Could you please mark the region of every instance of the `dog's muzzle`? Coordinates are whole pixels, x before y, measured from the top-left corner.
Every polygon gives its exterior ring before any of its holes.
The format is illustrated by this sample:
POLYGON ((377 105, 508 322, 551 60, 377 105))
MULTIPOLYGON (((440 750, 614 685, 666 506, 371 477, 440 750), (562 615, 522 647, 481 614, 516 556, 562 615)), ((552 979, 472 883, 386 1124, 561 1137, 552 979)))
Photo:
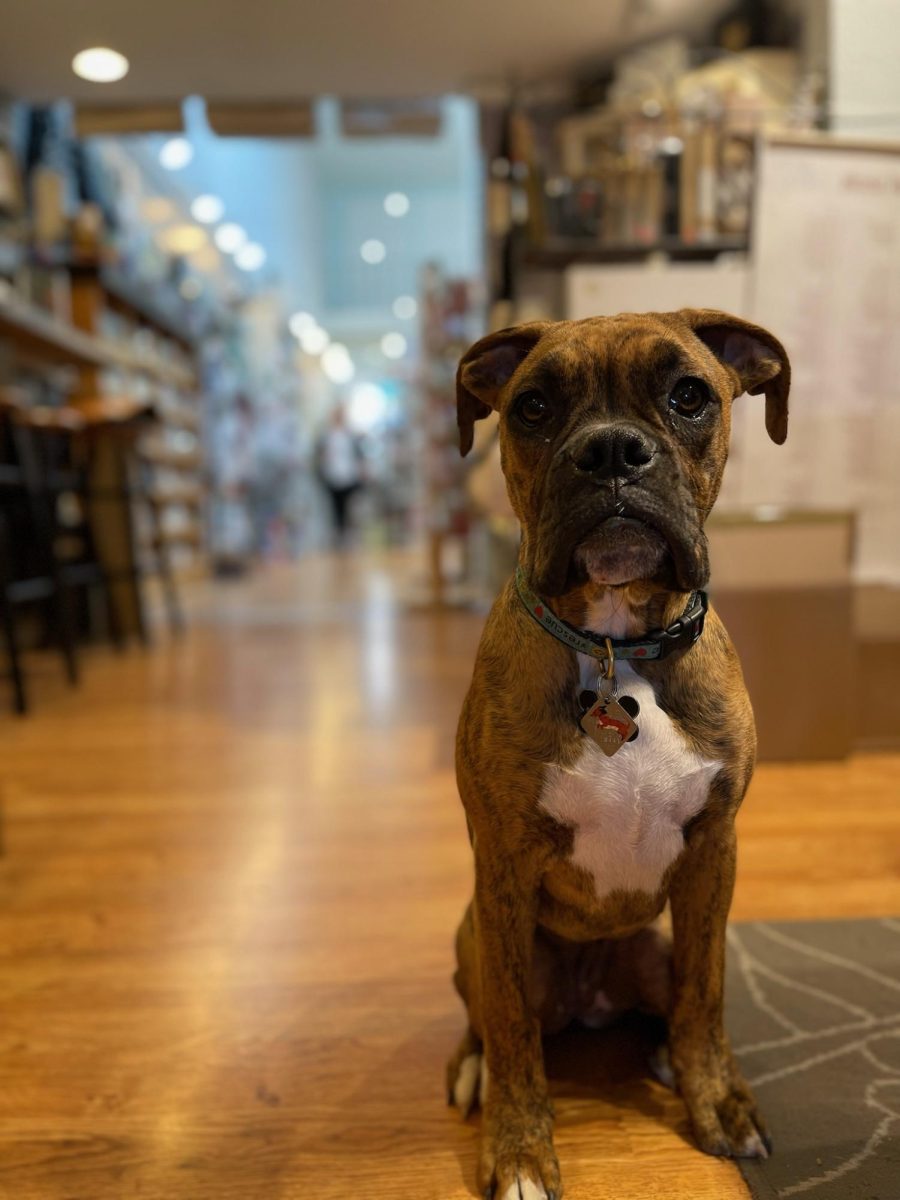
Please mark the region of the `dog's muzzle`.
POLYGON ((708 553, 701 518, 672 451, 651 432, 636 424, 615 422, 578 429, 557 454, 544 482, 541 518, 532 538, 532 576, 540 593, 555 597, 590 578, 616 585, 636 579, 657 579, 688 592, 704 588, 708 578, 708 553))

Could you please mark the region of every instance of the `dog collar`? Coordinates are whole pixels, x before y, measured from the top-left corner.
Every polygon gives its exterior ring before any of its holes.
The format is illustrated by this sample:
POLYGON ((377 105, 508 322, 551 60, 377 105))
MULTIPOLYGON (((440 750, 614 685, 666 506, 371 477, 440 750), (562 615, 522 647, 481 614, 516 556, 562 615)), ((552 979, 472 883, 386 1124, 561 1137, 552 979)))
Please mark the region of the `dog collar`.
POLYGON ((547 604, 529 588, 520 565, 516 570, 515 581, 519 597, 527 611, 544 629, 558 640, 578 652, 600 659, 607 659, 609 643, 615 659, 660 660, 679 650, 686 649, 695 643, 702 633, 708 606, 707 594, 703 591, 695 591, 691 595, 684 613, 666 628, 652 631, 640 639, 609 639, 575 627, 554 614, 547 604))

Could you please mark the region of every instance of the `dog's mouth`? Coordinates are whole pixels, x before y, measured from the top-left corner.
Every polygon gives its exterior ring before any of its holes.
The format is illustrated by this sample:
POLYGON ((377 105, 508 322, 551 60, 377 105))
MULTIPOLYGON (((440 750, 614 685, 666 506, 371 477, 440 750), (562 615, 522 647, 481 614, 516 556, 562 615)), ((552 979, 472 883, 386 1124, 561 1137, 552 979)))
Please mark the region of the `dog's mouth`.
POLYGON ((654 578, 659 574, 669 552, 668 542, 662 533, 641 519, 629 516, 611 516, 602 521, 574 550, 573 563, 579 574, 583 572, 592 582, 612 586, 654 578))

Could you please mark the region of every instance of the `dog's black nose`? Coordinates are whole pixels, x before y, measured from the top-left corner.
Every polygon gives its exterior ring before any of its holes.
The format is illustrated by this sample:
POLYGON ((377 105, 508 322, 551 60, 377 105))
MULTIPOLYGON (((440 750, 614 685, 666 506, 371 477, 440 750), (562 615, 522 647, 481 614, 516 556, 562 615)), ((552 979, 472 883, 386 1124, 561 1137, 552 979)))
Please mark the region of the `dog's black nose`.
POLYGON ((577 446, 572 449, 572 458, 577 470, 602 478, 627 478, 641 473, 653 459, 656 449, 650 437, 635 426, 609 425, 593 431, 577 446))

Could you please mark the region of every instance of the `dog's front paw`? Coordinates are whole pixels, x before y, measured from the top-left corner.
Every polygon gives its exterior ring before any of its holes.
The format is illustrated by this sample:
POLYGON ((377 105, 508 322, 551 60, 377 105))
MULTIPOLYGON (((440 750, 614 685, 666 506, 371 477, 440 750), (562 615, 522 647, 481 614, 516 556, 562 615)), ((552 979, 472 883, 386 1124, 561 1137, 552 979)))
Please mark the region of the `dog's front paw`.
POLYGON ((679 1090, 684 1098, 698 1146, 710 1155, 740 1158, 767 1158, 772 1150, 772 1144, 754 1099, 729 1051, 713 1059, 708 1056, 702 1066, 676 1070, 679 1090))
POLYGON ((553 1146, 551 1124, 552 1118, 548 1104, 540 1108, 494 1110, 489 1102, 485 1118, 479 1170, 479 1188, 486 1200, 559 1200, 562 1195, 558 1162, 553 1146))

